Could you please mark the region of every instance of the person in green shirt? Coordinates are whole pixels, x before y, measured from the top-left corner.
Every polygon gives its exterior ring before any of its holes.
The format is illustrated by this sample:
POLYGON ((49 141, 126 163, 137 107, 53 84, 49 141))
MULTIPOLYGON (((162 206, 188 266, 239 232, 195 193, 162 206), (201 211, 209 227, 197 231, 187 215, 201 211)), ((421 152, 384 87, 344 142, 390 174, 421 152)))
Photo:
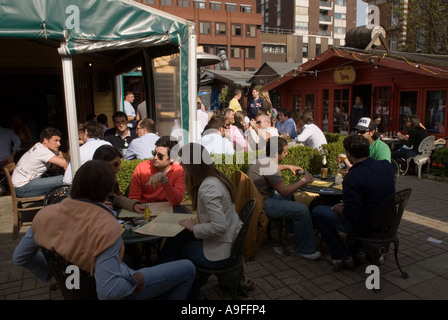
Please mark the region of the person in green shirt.
MULTIPOLYGON (((386 160, 391 162, 391 151, 388 145, 379 139, 377 128, 375 122, 371 119, 367 117, 362 117, 355 128, 357 134, 362 135, 369 140, 370 145, 369 150, 369 155, 371 159, 378 160, 386 160)), ((353 165, 346 158, 345 163, 348 169, 353 165)))

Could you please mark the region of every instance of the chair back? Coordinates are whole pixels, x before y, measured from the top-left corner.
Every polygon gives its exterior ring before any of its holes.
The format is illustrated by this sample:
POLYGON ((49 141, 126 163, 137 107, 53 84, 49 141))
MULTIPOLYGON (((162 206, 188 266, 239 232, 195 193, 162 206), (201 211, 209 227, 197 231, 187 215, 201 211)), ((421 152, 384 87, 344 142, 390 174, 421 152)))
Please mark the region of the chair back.
POLYGON ((79 289, 68 289, 66 283, 67 279, 72 273, 66 273, 67 267, 73 264, 67 261, 55 251, 48 250, 42 247, 40 247, 50 268, 65 300, 98 300, 96 289, 96 285, 95 278, 88 272, 80 269, 79 276, 80 276, 79 289))
POLYGON ((434 148, 435 137, 434 135, 430 135, 423 139, 419 146, 418 151, 421 155, 430 156, 434 148))
POLYGON ((393 239, 396 235, 400 222, 412 190, 411 188, 407 188, 393 194, 384 200, 376 210, 372 218, 371 224, 372 228, 368 238, 378 240, 393 239))
POLYGON ((395 183, 397 181, 400 174, 400 167, 396 160, 392 159, 391 160, 391 164, 393 168, 394 172, 394 179, 395 183))
POLYGON ((12 183, 12 173, 15 169, 15 164, 16 163, 12 162, 6 165, 5 165, 3 169, 6 177, 12 198, 13 202, 15 203, 17 202, 17 198, 16 196, 14 187, 12 183))
POLYGON ((243 224, 242 225, 235 241, 232 247, 231 254, 229 260, 228 265, 231 264, 240 257, 243 251, 244 246, 251 219, 256 204, 256 200, 257 199, 253 198, 246 203, 243 207, 239 213, 239 216, 243 224))
POLYGON ((54 188, 47 192, 44 199, 44 206, 59 203, 68 196, 70 186, 68 185, 62 185, 54 188))

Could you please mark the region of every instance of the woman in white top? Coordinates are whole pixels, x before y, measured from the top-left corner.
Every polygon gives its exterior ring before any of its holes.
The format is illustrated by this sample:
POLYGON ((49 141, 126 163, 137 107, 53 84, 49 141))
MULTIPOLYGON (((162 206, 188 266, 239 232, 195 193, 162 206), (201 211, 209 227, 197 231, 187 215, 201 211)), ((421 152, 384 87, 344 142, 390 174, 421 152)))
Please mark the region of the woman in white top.
POLYGON ((242 223, 235 209, 235 194, 233 185, 228 177, 217 170, 206 148, 196 143, 190 143, 180 149, 181 163, 185 173, 185 184, 191 200, 193 210, 197 210, 198 224, 192 219, 182 219, 179 223, 187 228, 173 238, 168 238, 158 258, 158 262, 164 262, 181 259, 190 259, 196 266, 214 269, 223 268, 230 256, 232 246, 241 227, 242 223))

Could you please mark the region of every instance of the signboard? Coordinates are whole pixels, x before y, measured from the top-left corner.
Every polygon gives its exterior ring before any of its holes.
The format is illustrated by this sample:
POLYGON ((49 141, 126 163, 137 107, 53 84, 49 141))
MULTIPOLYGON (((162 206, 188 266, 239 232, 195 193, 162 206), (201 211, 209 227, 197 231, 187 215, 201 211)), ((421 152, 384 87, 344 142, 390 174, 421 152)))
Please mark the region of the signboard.
POLYGON ((344 67, 339 67, 335 69, 333 74, 334 82, 337 84, 351 84, 355 81, 356 77, 356 73, 355 69, 351 66, 342 66, 344 67))

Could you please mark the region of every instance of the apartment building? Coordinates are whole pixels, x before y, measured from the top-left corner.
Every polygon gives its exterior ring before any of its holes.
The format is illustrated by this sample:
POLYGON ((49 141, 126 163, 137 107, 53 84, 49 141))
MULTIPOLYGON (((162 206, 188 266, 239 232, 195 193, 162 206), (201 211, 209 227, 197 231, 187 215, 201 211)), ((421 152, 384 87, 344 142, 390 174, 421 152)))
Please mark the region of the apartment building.
POLYGON ((268 61, 275 62, 303 63, 311 59, 333 46, 343 46, 346 32, 356 26, 356 0, 328 0, 324 1, 312 0, 257 0, 257 7, 263 18, 261 29, 261 63, 268 61))
POLYGON ((249 71, 256 71, 260 66, 260 28, 262 21, 262 15, 256 11, 256 0, 231 0, 227 1, 195 0, 135 0, 141 3, 194 22, 196 26, 196 33, 198 46, 202 46, 205 52, 220 56, 224 59, 228 59, 230 70, 249 71))

